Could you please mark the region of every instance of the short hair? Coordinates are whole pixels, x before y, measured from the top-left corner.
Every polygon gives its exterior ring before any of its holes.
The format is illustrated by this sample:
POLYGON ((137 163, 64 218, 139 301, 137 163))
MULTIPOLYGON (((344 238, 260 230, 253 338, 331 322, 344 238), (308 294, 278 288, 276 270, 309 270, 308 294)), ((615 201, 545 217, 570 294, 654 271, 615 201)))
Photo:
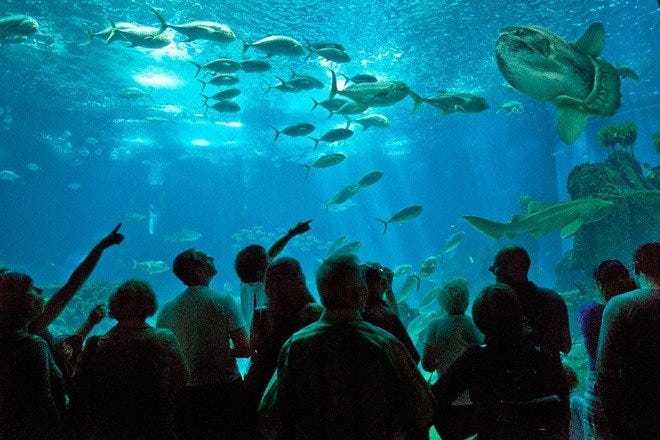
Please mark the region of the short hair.
POLYGON ((631 291, 638 288, 624 264, 618 260, 606 260, 599 265, 594 272, 594 278, 600 286, 603 292, 605 299, 608 300, 619 294, 631 291))
POLYGON ((367 300, 367 305, 376 303, 381 300, 384 292, 383 285, 383 278, 389 275, 391 271, 379 263, 373 262, 361 264, 364 280, 365 281, 368 295, 367 300))
POLYGON ((469 302, 469 292, 467 280, 460 278, 449 281, 442 286, 438 295, 438 300, 443 309, 449 314, 454 315, 464 314, 467 309, 469 302))
POLYGON ((119 321, 129 319, 145 319, 155 314, 157 307, 157 303, 155 294, 149 283, 139 280, 129 280, 124 283, 114 292, 109 301, 109 316, 119 321))
POLYGON ((184 284, 189 285, 195 284, 197 280, 197 270, 200 266, 200 264, 206 262, 206 258, 202 258, 202 253, 192 248, 183 251, 176 256, 173 262, 173 272, 184 284))
POLYGON ((322 262, 318 270, 316 276, 316 281, 322 304, 328 309, 357 309, 363 306, 366 295, 366 286, 361 268, 356 255, 346 254, 330 257, 322 262))
POLYGON ((505 284, 499 283, 484 288, 473 304, 472 315, 475 324, 486 337, 486 338, 511 339, 515 340, 523 336, 523 312, 519 301, 513 289, 505 284))
POLYGON ((248 283, 263 282, 265 277, 269 259, 266 249, 260 245, 254 244, 246 247, 237 254, 235 261, 235 270, 240 280, 244 283, 248 283))
POLYGON ((6 322, 13 327, 20 327, 26 324, 33 318, 33 300, 29 297, 28 292, 33 285, 33 280, 29 275, 21 273, 6 271, 0 274, 0 320, 6 322))
POLYGON ((635 267, 635 271, 645 275, 655 280, 660 280, 660 242, 650 242, 639 247, 636 251, 634 257, 635 267))
POLYGON ((531 265, 531 260, 529 254, 524 248, 517 246, 513 246, 509 247, 506 247, 500 250, 496 255, 494 261, 494 265, 503 268, 508 272, 527 273, 531 265))

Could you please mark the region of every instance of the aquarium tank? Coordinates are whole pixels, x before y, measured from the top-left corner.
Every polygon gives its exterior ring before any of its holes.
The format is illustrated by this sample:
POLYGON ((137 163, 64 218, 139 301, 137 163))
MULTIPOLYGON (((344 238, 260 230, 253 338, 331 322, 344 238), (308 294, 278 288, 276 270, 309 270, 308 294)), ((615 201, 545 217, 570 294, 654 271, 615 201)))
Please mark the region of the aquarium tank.
MULTIPOLYGON (((653 0, 580 1, 375 0, 371 1, 297 0, 188 1, 184 0, 4 0, 0 9, 0 237, 0 267, 28 273, 49 293, 62 284, 98 240, 120 223, 125 242, 107 252, 85 286, 55 324, 61 333, 74 331, 94 305, 106 302, 114 287, 126 279, 139 278, 152 285, 162 305, 185 288, 170 270, 176 254, 191 247, 214 256, 218 273, 212 286, 239 299, 240 284, 233 265, 237 252, 251 243, 268 247, 298 223, 311 220, 310 231, 292 239, 281 254, 299 259, 315 296, 314 271, 329 254, 354 253, 364 262, 379 262, 395 271, 393 290, 398 304, 405 304, 419 316, 407 330, 418 339, 430 314, 439 312, 434 293, 445 281, 467 279, 472 297, 495 279, 488 269, 499 248, 521 244, 532 258, 531 280, 559 291, 568 305, 575 345, 566 360, 583 369, 587 361, 575 316, 580 305, 600 297, 591 275, 600 261, 616 257, 629 266, 636 246, 660 238, 660 92, 658 30, 660 11, 653 0)), ((106 331, 113 323, 108 318, 95 331, 106 331)))

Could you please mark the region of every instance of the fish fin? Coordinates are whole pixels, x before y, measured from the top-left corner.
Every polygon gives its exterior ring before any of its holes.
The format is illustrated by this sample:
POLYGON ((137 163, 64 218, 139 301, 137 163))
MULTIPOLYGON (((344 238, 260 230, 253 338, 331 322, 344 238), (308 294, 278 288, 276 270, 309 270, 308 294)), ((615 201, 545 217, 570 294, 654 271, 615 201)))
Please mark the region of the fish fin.
POLYGON ((345 117, 347 121, 346 126, 346 127, 344 128, 349 129, 352 121, 351 120, 349 116, 347 115, 345 115, 345 117))
POLYGON ((196 80, 202 84, 201 91, 201 93, 203 93, 207 85, 207 82, 199 79, 196 80))
POLYGON ((291 79, 295 78, 297 76, 296 72, 293 67, 290 67, 291 75, 291 79))
POLYGON ((590 25, 585 32, 574 44, 577 49, 584 53, 592 56, 596 58, 601 55, 604 45, 605 32, 603 24, 598 22, 595 22, 590 25))
POLYGON ((309 137, 310 139, 314 141, 315 145, 314 144, 314 148, 315 150, 318 146, 320 141, 320 139, 312 137, 309 137))
POLYGON ((190 63, 194 65, 196 68, 195 78, 197 78, 202 69, 203 66, 202 65, 197 63, 193 61, 190 61, 190 63))
POLYGON ((312 167, 309 165, 304 165, 304 166, 306 169, 306 179, 309 179, 311 173, 312 167))
POLYGON ((565 239, 573 235, 582 227, 584 223, 582 219, 578 218, 561 229, 560 234, 562 239, 565 239))
POLYGON ((151 12, 154 14, 160 23, 160 26, 158 32, 154 35, 159 35, 163 33, 169 26, 161 14, 154 7, 150 7, 151 12))
POLYGON ((626 66, 618 66, 616 69, 619 74, 620 78, 633 79, 631 80, 639 81, 640 78, 638 74, 632 69, 626 66))
POLYGON ((110 44, 112 40, 116 34, 116 30, 113 28, 106 39, 106 41, 105 39, 106 44, 110 44))
POLYGON ((496 239, 500 239, 504 235, 510 233, 507 231, 509 224, 497 222, 483 218, 475 216, 463 216, 463 218, 475 228, 479 231, 491 237, 496 239))
POLYGON ((242 40, 242 55, 244 56, 247 51, 251 46, 251 44, 244 40, 242 40))
POLYGON ((332 118, 335 114, 335 111, 329 110, 327 111, 329 111, 328 118, 328 119, 332 118))
POLYGON ((344 74, 340 74, 339 76, 343 77, 345 81, 345 84, 348 84, 349 81, 351 81, 351 78, 344 74))
POLYGON ((313 108, 312 106, 311 111, 313 111, 319 104, 319 103, 315 98, 311 98, 311 99, 313 102, 313 108))
POLYGON ((568 107, 559 107, 558 120, 557 126, 560 139, 566 144, 570 145, 574 143, 586 127, 588 116, 587 114, 576 109, 568 107))
POLYGON ((388 227, 389 222, 385 220, 378 218, 376 218, 377 221, 383 223, 384 227, 383 235, 384 234, 386 234, 388 227))
POLYGON ((279 136, 281 133, 281 131, 276 128, 272 126, 271 127, 275 132, 274 142, 278 140, 279 136))
POLYGON ((529 215, 530 214, 539 211, 548 207, 552 205, 548 203, 539 202, 533 200, 528 203, 527 207, 529 215))
POLYGON ((413 275, 412 275, 417 281, 417 291, 419 291, 421 287, 421 279, 419 275, 415 274, 413 275))
POLYGON ((331 99, 338 93, 337 84, 336 74, 334 70, 330 69, 332 79, 330 92, 329 99, 331 99))
POLYGON ((138 262, 134 259, 132 259, 132 269, 136 269, 138 265, 138 262))
POLYGON ((425 102, 424 98, 419 95, 411 90, 410 92, 409 90, 409 94, 413 100, 414 104, 412 111, 412 112, 416 112, 418 110, 419 106, 423 104, 425 102))

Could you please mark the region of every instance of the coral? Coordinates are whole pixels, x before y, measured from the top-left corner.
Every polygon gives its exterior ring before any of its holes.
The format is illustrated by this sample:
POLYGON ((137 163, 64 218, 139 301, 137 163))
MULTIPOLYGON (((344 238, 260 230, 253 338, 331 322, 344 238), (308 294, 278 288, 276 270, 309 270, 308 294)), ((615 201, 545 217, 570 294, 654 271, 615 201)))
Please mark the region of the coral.
POLYGON ((606 126, 600 129, 598 133, 598 137, 601 144, 602 145, 607 148, 614 148, 618 145, 630 151, 632 150, 632 147, 636 141, 637 137, 637 128, 634 122, 630 121, 619 124, 614 124, 606 126))

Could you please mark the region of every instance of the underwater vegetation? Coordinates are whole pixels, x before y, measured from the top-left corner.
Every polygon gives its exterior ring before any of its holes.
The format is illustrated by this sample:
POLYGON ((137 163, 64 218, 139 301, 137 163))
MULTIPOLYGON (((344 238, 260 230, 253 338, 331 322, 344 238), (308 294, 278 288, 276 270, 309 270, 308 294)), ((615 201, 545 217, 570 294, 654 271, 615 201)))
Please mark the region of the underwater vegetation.
POLYGON ((629 121, 618 124, 611 124, 600 129, 598 133, 598 139, 602 146, 606 148, 615 148, 617 145, 627 150, 632 151, 632 148, 637 139, 637 128, 634 122, 629 121))

